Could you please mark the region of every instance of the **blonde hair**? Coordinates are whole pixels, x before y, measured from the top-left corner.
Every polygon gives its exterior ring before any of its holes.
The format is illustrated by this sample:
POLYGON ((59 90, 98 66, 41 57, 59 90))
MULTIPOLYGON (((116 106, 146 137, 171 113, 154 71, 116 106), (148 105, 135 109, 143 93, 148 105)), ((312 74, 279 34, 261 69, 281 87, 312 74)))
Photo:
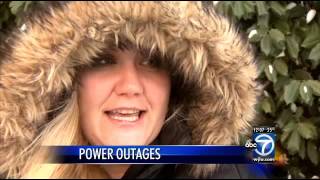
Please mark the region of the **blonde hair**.
MULTIPOLYGON (((54 155, 45 148, 40 148, 43 146, 68 145, 88 145, 87 141, 84 137, 82 133, 79 121, 80 117, 79 114, 78 93, 74 90, 70 98, 66 103, 65 107, 56 117, 46 124, 44 129, 41 132, 34 140, 24 151, 20 158, 25 158, 24 164, 19 175, 14 175, 21 178, 41 178, 45 179, 54 178, 58 179, 61 178, 107 178, 108 176, 104 170, 99 165, 73 164, 49 164, 48 161, 54 155)), ((170 116, 166 118, 165 125, 168 125, 168 122, 174 119, 180 109, 178 107, 170 116)))
MULTIPOLYGON (((72 94, 65 107, 58 115, 47 124, 38 137, 35 138, 35 139, 25 151, 22 155, 27 159, 21 170, 20 175, 21 178, 42 178, 46 179, 51 178, 89 178, 92 173, 88 174, 90 167, 90 172, 94 171, 93 170, 93 166, 77 164, 51 164, 47 163, 48 159, 53 156, 48 150, 44 148, 40 148, 41 146, 68 145, 86 145, 87 143, 85 139, 82 134, 79 119, 78 99, 76 90, 72 94)), ((102 177, 102 171, 95 168, 94 178, 102 177)))

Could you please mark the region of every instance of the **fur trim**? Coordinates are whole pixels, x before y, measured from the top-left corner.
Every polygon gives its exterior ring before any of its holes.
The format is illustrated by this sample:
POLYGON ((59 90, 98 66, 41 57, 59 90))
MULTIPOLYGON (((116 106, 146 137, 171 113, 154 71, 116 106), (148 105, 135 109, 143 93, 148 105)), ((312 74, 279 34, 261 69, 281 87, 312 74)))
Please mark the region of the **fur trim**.
MULTIPOLYGON (((118 43, 122 38, 126 39, 138 47, 157 50, 162 53, 172 57, 171 62, 186 81, 199 88, 193 102, 188 106, 187 117, 187 125, 191 129, 192 144, 216 144, 225 145, 237 143, 240 134, 248 129, 255 116, 255 106, 259 92, 259 86, 256 81, 257 75, 257 70, 253 54, 249 47, 248 43, 242 40, 236 29, 232 26, 228 20, 212 11, 205 13, 199 4, 186 2, 73 2, 64 5, 60 8, 51 9, 49 14, 30 20, 26 22, 27 30, 13 33, 14 40, 11 46, 6 49, 9 53, 1 60, 0 73, 0 157, 0 171, 8 171, 5 167, 7 163, 16 161, 15 156, 32 141, 39 132, 40 127, 48 121, 47 113, 55 101, 64 92, 72 90, 76 67, 90 63, 90 59, 95 55, 108 43, 118 43)), ((194 175, 197 176, 209 170, 207 166, 195 165, 194 175)))

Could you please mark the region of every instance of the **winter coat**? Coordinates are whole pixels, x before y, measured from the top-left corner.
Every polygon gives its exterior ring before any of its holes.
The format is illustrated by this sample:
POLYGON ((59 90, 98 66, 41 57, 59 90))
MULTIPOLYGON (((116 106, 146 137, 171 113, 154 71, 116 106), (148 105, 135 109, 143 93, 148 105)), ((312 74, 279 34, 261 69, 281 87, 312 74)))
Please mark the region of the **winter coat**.
MULTIPOLYGON (((145 49, 150 49, 154 48, 170 57, 167 62, 173 68, 176 75, 182 79, 180 86, 183 93, 177 94, 183 101, 184 107, 182 111, 184 115, 184 119, 176 119, 166 128, 161 131, 158 140, 164 144, 225 145, 237 144, 242 134, 250 133, 252 124, 255 120, 255 106, 261 89, 257 80, 257 68, 254 54, 246 38, 241 36, 236 27, 224 17, 218 14, 212 9, 205 9, 200 3, 188 2, 70 2, 57 7, 51 7, 46 10, 31 17, 24 23, 24 27, 12 32, 6 45, 2 52, 0 63, 0 175, 15 170, 19 171, 23 160, 19 160, 15 157, 34 140, 44 127, 56 114, 48 114, 44 113, 67 101, 74 86, 78 67, 87 65, 96 52, 107 44, 124 41, 145 49), (17 163, 16 167, 9 168, 8 163, 17 163)), ((190 165, 190 171, 187 166, 180 172, 191 172, 189 177, 199 177, 204 173, 209 177, 246 177, 250 171, 241 173, 243 165, 190 165)), ((175 172, 177 177, 188 173, 178 173, 169 165, 163 167, 149 165, 142 168, 144 173, 143 177, 160 177, 159 173, 165 176, 171 174, 159 172, 175 172), (157 167, 152 174, 152 167, 157 167)), ((124 177, 139 177, 140 170, 132 170, 139 166, 132 166, 124 177)))

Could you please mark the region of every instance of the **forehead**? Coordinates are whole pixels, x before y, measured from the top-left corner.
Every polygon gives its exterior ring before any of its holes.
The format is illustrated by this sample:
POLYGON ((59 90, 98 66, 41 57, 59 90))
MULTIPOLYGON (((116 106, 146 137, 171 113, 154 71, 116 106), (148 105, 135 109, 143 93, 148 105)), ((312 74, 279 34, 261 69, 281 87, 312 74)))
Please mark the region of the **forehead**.
POLYGON ((141 47, 138 47, 130 43, 125 41, 122 41, 117 45, 108 46, 99 53, 97 54, 97 58, 105 56, 110 56, 115 59, 124 59, 122 58, 129 59, 134 59, 138 60, 145 59, 152 59, 158 61, 162 63, 163 60, 168 58, 165 56, 161 56, 161 52, 160 54, 158 50, 153 50, 141 47))
POLYGON ((143 59, 145 59, 145 57, 140 54, 140 52, 134 49, 126 49, 122 50, 120 49, 115 50, 117 51, 112 51, 110 55, 111 56, 113 60, 120 61, 139 61, 143 59))

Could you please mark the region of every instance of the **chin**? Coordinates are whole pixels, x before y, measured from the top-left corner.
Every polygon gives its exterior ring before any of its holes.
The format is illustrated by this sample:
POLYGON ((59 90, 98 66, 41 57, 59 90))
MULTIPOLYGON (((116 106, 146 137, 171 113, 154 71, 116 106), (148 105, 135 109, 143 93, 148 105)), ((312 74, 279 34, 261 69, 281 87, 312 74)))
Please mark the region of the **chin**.
POLYGON ((143 138, 138 137, 134 137, 130 136, 132 137, 123 137, 121 138, 117 137, 110 139, 111 140, 104 143, 106 145, 147 145, 147 144, 146 140, 141 139, 143 138))
POLYGON ((137 141, 116 141, 118 142, 107 143, 110 145, 122 146, 131 145, 135 145, 139 146, 142 145, 140 146, 146 145, 146 143, 137 141))

